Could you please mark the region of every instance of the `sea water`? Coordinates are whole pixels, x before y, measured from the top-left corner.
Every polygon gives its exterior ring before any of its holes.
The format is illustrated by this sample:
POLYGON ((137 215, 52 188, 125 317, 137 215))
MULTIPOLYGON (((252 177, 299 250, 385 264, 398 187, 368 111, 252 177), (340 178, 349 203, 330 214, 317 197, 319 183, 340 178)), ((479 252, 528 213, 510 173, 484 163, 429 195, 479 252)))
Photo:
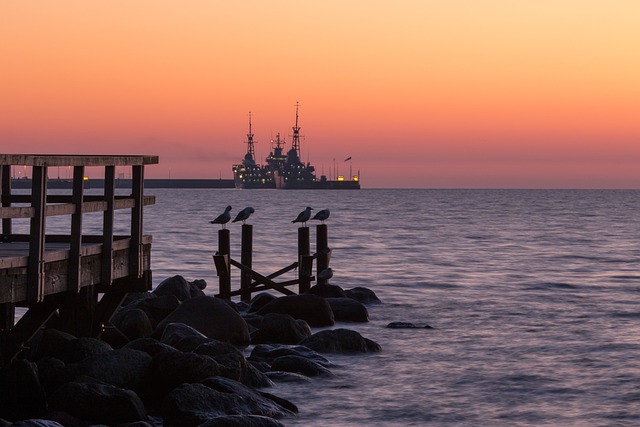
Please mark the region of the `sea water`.
MULTIPOLYGON (((211 255, 216 251, 218 226, 208 223, 231 204, 233 215, 248 205, 256 210, 248 222, 254 226, 254 269, 265 275, 296 261, 297 225, 290 222, 306 207, 331 210, 328 226, 334 276, 330 283, 347 288, 362 286, 372 289, 384 303, 369 306, 370 323, 339 323, 334 327, 351 328, 382 345, 382 352, 362 355, 329 355, 334 376, 300 384, 279 383, 270 391, 297 404, 300 415, 282 420, 287 426, 542 426, 640 426, 640 191, 558 190, 364 190, 357 191, 191 190, 152 189, 145 192, 156 196, 156 205, 145 207, 144 232, 153 235, 152 264, 154 284, 179 273, 189 280, 206 279, 206 293, 217 294, 217 279, 211 255), (388 329, 386 324, 397 321, 431 325, 433 329, 388 329)), ((240 225, 230 223, 233 257, 239 259, 240 225)), ((128 233, 127 215, 116 226, 116 232, 128 233)), ((311 222, 312 251, 315 231, 311 222)), ((84 228, 93 227, 89 218, 84 228)))

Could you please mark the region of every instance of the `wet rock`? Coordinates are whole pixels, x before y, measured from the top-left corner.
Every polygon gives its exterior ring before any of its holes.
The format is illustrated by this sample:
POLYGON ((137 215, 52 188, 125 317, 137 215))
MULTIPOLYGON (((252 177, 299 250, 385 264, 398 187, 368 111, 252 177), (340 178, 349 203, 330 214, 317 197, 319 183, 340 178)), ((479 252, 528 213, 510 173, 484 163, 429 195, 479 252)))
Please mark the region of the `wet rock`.
POLYGON ((310 326, 314 327, 331 326, 335 323, 333 313, 330 306, 325 299, 316 295, 308 294, 301 294, 299 295, 289 295, 278 298, 270 302, 261 308, 257 313, 261 315, 266 315, 270 313, 276 313, 287 314, 296 319, 301 319, 306 321, 310 326))
POLYGON ((301 344, 319 353, 354 353, 377 352, 381 350, 380 346, 372 340, 362 337, 358 332, 346 329, 334 329, 321 331, 304 340, 301 344))
POLYGON ((327 284, 318 284, 311 287, 307 293, 313 294, 325 298, 345 298, 347 297, 345 292, 340 286, 327 284))
POLYGON ((243 373, 248 367, 248 363, 242 353, 233 345, 215 340, 210 341, 202 344, 193 350, 193 353, 208 356, 215 360, 219 365, 220 375, 234 380, 239 381, 243 373))
POLYGON ((52 394, 49 399, 49 408, 54 411, 64 411, 78 418, 98 424, 114 425, 127 422, 143 421, 147 419, 146 409, 138 396, 132 391, 119 388, 87 378, 73 381, 63 385, 52 394))
POLYGON ((311 360, 300 356, 290 355, 277 357, 273 362, 272 366, 272 370, 276 371, 291 372, 311 377, 318 376, 332 376, 331 372, 326 368, 311 360))
POLYGON ((46 401, 45 392, 40 381, 38 368, 36 364, 23 359, 18 359, 13 361, 10 365, 3 367, 0 371, 0 418, 6 418, 11 420, 37 417, 44 414, 46 410, 46 401))
POLYGON ((133 308, 135 309, 124 309, 117 312, 113 317, 111 321, 115 327, 125 335, 130 341, 138 338, 150 337, 153 332, 152 322, 143 310, 133 308))
POLYGON ((220 373, 220 368, 218 363, 210 357, 193 353, 185 353, 178 351, 173 352, 169 351, 159 353, 154 356, 145 383, 143 384, 141 394, 145 401, 156 401, 164 396, 170 391, 177 386, 184 383, 195 383, 220 373))
POLYGON ((171 346, 160 342, 158 340, 151 338, 139 338, 141 339, 134 340, 127 344, 124 348, 128 348, 142 351, 152 356, 161 352, 166 351, 171 351, 176 352, 178 350, 171 346))
POLYGON ((269 379, 277 383, 306 383, 311 382, 311 379, 307 376, 291 372, 276 371, 272 371, 266 373, 269 379))
POLYGON ((264 292, 256 295, 251 299, 249 308, 247 311, 250 313, 256 312, 265 305, 274 300, 278 298, 274 295, 269 293, 264 292))
POLYGON ((335 321, 367 322, 369 321, 369 317, 367 309, 362 303, 350 298, 326 298, 334 314, 335 321))
POLYGON ((29 350, 25 357, 32 361, 36 361, 41 358, 50 356, 64 346, 70 341, 76 339, 76 337, 68 333, 56 329, 48 328, 40 330, 28 341, 26 345, 29 350))
POLYGON ((25 420, 22 420, 9 425, 12 427, 64 427, 64 425, 52 420, 46 419, 29 419, 25 420))
POLYGON ((113 326, 109 326, 104 328, 103 332, 100 332, 97 338, 101 341, 109 345, 112 349, 122 348, 130 341, 128 337, 124 334, 117 328, 113 326))
POLYGON ((181 301, 185 301, 191 298, 202 296, 204 295, 201 286, 203 281, 189 282, 181 275, 177 275, 166 279, 159 284, 156 289, 151 292, 157 296, 172 295, 176 297, 181 301))
POLYGON ((51 355, 61 360, 66 363, 72 363, 80 361, 86 358, 113 350, 111 346, 103 341, 97 339, 86 337, 81 337, 72 340, 61 342, 57 348, 53 350, 51 355))
POLYGON ((160 322, 176 309, 181 303, 175 295, 163 295, 157 296, 154 294, 150 294, 154 297, 138 300, 125 307, 125 309, 138 309, 144 311, 149 319, 154 330, 160 322))
POLYGON ((182 344, 179 343, 184 342, 184 348, 190 344, 195 346, 187 351, 189 351, 201 344, 206 342, 210 339, 203 334, 192 327, 183 323, 168 323, 164 329, 160 341, 164 344, 177 348, 182 344))
POLYGON ((195 329, 207 337, 239 345, 245 346, 250 343, 250 338, 247 325, 239 313, 235 311, 221 299, 207 296, 201 296, 184 301, 178 308, 164 319, 158 326, 156 330, 156 336, 161 335, 167 325, 171 323, 183 323, 195 329))
POLYGON ((416 324, 408 322, 391 322, 386 326, 387 328, 396 329, 433 329, 430 325, 424 324, 416 324))
POLYGON ((291 344, 297 344, 307 337, 311 336, 311 330, 304 320, 295 320, 291 315, 276 313, 268 313, 263 318, 259 329, 256 333, 252 335, 252 343, 268 343, 291 344))
POLYGON ((292 355, 306 358, 326 367, 332 366, 331 362, 321 355, 307 347, 301 346, 267 345, 261 344, 263 345, 256 345, 252 351, 249 358, 251 361, 266 362, 271 365, 276 358, 284 356, 292 355))
POLYGON ((114 350, 84 359, 84 360, 75 364, 66 365, 67 370, 73 373, 73 377, 78 377, 83 376, 93 378, 102 382, 120 388, 136 390, 141 383, 151 365, 152 357, 145 352, 128 348, 123 348, 118 350, 114 350))
POLYGON ((278 421, 268 417, 253 415, 227 415, 229 416, 216 417, 200 425, 199 427, 285 427, 285 425, 278 421))
POLYGON ((197 426, 219 417, 225 417, 230 414, 239 415, 258 415, 274 418, 292 414, 292 412, 279 405, 272 400, 261 395, 257 392, 235 381, 220 377, 211 377, 201 383, 193 384, 182 384, 170 392, 166 397, 161 408, 163 418, 166 425, 177 425, 186 427, 197 426))
POLYGON ((368 304, 381 303, 380 299, 377 296, 373 291, 367 288, 363 287, 354 287, 354 288, 346 290, 345 291, 346 296, 350 298, 354 299, 364 304, 368 304))

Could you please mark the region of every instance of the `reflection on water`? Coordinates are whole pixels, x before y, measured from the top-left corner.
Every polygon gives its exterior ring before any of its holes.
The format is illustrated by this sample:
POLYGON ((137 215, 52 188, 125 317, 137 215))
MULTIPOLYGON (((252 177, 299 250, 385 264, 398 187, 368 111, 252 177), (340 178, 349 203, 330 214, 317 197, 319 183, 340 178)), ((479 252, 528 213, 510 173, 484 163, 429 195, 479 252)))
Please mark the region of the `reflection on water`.
MULTIPOLYGON (((256 209, 249 222, 254 225, 254 265, 259 272, 270 273, 296 260, 297 226, 290 221, 307 206, 332 209, 328 224, 335 283, 344 287, 365 286, 372 288, 385 303, 370 307, 370 324, 339 324, 357 330, 382 345, 382 353, 360 356, 333 356, 335 378, 314 379, 312 384, 280 384, 273 392, 297 403, 301 415, 283 421, 290 426, 327 425, 353 426, 490 425, 640 425, 640 291, 640 191, 391 190, 325 191, 152 190, 158 203, 145 209, 145 232, 154 236, 152 259, 154 284, 176 273, 190 279, 206 279, 209 293, 217 292, 215 271, 211 257, 216 247, 217 227, 208 223, 230 203, 234 214, 248 205, 256 209), (400 330, 384 328, 392 320, 432 324, 433 330, 400 330)), ((239 258, 240 225, 231 223, 233 256, 239 258)), ((99 218, 85 221, 85 226, 100 228, 99 218)), ((120 224, 124 233, 129 224, 120 224)))

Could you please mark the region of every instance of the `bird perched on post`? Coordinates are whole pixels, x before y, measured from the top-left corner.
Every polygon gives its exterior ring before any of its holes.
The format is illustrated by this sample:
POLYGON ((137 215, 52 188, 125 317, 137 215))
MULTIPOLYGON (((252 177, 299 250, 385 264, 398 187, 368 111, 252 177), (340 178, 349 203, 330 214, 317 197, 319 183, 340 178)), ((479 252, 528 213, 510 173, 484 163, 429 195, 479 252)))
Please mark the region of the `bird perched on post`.
POLYGON ((232 222, 242 221, 243 225, 245 222, 249 217, 251 214, 255 212, 254 208, 250 207, 247 207, 240 211, 232 222))
POLYGON ((312 208, 310 207, 306 207, 306 209, 299 214, 296 219, 291 222, 294 223, 298 222, 302 223, 303 228, 304 227, 306 226, 306 222, 310 219, 311 215, 311 212, 312 208))
POLYGON ((320 220, 322 224, 323 224, 325 220, 329 218, 330 213, 329 209, 324 209, 319 211, 318 211, 312 219, 313 220, 320 220))
POLYGON ((225 224, 229 222, 231 218, 230 212, 232 208, 231 206, 227 206, 224 212, 217 217, 212 221, 209 222, 212 224, 221 224, 223 229, 225 228, 225 224))

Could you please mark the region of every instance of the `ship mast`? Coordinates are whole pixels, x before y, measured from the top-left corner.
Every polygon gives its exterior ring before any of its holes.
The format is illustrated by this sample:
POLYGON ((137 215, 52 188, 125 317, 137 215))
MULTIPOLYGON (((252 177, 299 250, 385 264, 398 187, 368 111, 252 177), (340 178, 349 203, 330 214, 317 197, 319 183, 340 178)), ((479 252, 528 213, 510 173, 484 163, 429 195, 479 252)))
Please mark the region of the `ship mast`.
POLYGON ((299 157, 301 153, 300 152, 300 136, 299 134, 300 128, 298 125, 298 114, 299 104, 300 103, 296 102, 296 117, 295 126, 291 129, 293 129, 292 142, 292 149, 295 150, 297 156, 299 157))
POLYGON ((253 135, 252 131, 251 112, 249 112, 249 132, 247 135, 247 139, 246 143, 248 144, 247 151, 247 155, 251 156, 251 160, 255 159, 254 139, 253 141, 254 133, 253 135))

